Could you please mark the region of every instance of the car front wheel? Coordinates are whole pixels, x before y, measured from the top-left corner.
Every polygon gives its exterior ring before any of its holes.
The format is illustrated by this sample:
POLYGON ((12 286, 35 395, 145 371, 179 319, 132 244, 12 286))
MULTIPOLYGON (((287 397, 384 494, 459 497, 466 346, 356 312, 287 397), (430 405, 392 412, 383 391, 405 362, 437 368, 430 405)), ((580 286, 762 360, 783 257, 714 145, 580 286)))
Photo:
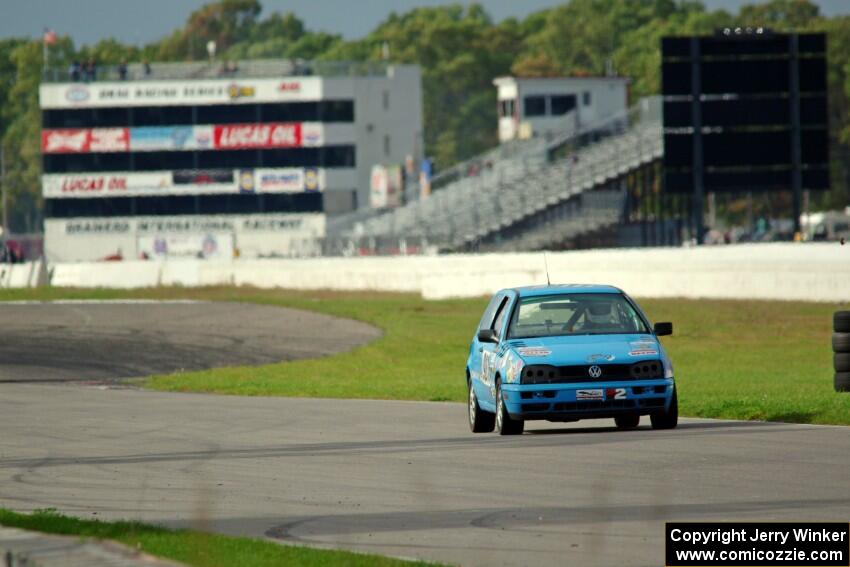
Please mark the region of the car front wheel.
POLYGON ((615 422, 616 426, 620 429, 632 429, 637 428, 640 422, 640 415, 624 415, 615 417, 615 422))
POLYGON ((678 418, 678 408, 677 393, 674 389, 669 409, 661 412, 654 413, 650 415, 651 422, 653 429, 672 429, 677 426, 678 418))
POLYGON ((468 404, 468 417, 470 429, 473 433, 493 432, 495 424, 495 415, 491 413, 481 410, 476 397, 471 381, 469 381, 468 404))
POLYGON ((500 384, 497 380, 496 387, 496 428, 500 435, 519 435, 523 433, 524 429, 524 420, 515 420, 510 417, 505 406, 501 390, 500 384))

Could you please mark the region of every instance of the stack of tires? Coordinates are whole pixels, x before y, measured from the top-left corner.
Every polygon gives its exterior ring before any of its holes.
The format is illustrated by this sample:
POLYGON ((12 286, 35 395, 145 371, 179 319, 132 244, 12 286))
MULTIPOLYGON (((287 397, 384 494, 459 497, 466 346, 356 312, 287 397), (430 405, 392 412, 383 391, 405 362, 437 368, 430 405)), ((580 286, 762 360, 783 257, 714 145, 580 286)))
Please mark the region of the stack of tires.
POLYGON ((850 392, 850 311, 838 311, 834 313, 834 331, 832 339, 834 367, 835 371, 834 382, 834 387, 837 392, 850 392))

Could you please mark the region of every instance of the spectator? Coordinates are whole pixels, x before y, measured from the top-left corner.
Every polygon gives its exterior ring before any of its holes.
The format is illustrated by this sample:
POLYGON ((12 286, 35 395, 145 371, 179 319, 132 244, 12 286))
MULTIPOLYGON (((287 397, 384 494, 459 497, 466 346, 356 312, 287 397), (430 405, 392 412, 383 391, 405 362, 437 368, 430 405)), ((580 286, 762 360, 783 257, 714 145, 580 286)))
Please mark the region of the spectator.
POLYGON ((128 69, 126 60, 122 60, 118 68, 118 71, 120 80, 127 80, 127 77, 128 69))
POLYGON ((143 63, 143 67, 144 75, 145 77, 149 77, 151 75, 152 71, 150 63, 146 60, 144 60, 143 63))
POLYGON ((71 81, 76 82, 80 80, 81 72, 82 68, 80 62, 75 59, 69 67, 69 77, 71 81))
POLYGON ((97 73, 97 66, 95 60, 91 57, 86 64, 84 69, 84 73, 85 81, 88 82, 96 81, 97 73))
POLYGON ((238 67, 236 63, 232 61, 228 61, 222 63, 219 69, 219 75, 227 76, 231 76, 236 74, 238 70, 238 67))

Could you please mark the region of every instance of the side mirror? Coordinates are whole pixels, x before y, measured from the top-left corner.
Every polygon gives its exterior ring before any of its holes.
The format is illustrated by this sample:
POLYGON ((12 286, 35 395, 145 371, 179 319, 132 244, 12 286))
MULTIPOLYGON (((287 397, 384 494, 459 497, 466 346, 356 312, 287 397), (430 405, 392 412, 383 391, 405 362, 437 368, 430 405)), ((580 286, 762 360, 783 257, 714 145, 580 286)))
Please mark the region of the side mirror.
POLYGON ((493 329, 483 329, 479 331, 477 337, 479 342, 486 343, 498 343, 498 337, 493 329))
POLYGON ((673 326, 671 322, 657 322, 654 326, 654 333, 658 336, 665 336, 673 334, 673 326))

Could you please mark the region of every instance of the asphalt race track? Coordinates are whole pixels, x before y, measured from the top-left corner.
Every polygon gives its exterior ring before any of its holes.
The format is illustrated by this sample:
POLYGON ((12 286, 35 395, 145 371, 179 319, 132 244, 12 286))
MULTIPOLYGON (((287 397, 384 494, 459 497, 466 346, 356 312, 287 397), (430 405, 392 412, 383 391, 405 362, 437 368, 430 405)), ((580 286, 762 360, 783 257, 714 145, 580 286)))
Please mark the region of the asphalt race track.
POLYGON ((333 546, 470 565, 663 565, 663 522, 671 520, 846 520, 850 517, 850 438, 848 428, 685 419, 675 431, 616 431, 609 420, 568 425, 533 423, 521 438, 469 434, 464 404, 444 403, 235 397, 138 391, 110 384, 0 383, 0 505, 20 510, 53 507, 61 512, 104 519, 130 518, 320 546, 333 546))
POLYGON ((95 302, 83 301, 0 303, 0 381, 104 381, 178 371, 238 365, 256 365, 343 352, 380 336, 380 331, 367 324, 296 310, 241 303, 170 301, 119 300, 95 302))

